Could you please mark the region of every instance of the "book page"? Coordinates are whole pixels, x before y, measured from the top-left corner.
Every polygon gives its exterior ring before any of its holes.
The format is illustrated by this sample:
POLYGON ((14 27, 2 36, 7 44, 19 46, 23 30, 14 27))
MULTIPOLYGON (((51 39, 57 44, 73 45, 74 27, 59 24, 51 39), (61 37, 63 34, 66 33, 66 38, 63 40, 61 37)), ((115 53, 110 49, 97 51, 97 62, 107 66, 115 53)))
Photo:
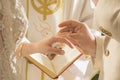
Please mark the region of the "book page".
POLYGON ((72 63, 82 55, 80 52, 80 51, 75 48, 71 48, 66 45, 65 46, 63 49, 65 52, 65 54, 63 55, 56 55, 54 59, 52 60, 51 60, 46 56, 40 53, 38 53, 32 54, 25 58, 29 59, 28 60, 34 64, 48 75, 52 78, 55 78, 68 68, 72 63))
POLYGON ((73 49, 69 47, 67 45, 62 49, 65 50, 65 54, 63 55, 57 55, 52 61, 56 70, 54 70, 58 72, 56 73, 59 74, 65 70, 66 68, 70 66, 71 63, 72 65, 72 61, 73 62, 78 58, 79 58, 81 54, 80 51, 75 48, 73 48, 73 49))
POLYGON ((44 55, 39 53, 36 53, 29 56, 32 57, 33 61, 33 63, 36 63, 37 65, 37 66, 41 67, 41 66, 48 69, 54 73, 55 73, 53 66, 51 62, 51 60, 47 59, 49 58, 44 55))

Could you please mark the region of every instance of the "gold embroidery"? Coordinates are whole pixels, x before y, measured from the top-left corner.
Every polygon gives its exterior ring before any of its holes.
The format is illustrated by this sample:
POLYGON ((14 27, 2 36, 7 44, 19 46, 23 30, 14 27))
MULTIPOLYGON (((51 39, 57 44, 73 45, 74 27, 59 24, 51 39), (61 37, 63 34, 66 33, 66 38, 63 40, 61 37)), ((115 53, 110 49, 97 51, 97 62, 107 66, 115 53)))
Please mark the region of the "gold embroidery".
POLYGON ((64 19, 64 0, 62 0, 61 4, 61 8, 62 10, 61 9, 60 20, 60 24, 64 19))
POLYGON ((60 0, 37 0, 38 1, 38 3, 33 0, 31 0, 31 3, 33 7, 39 13, 43 15, 43 20, 46 20, 46 16, 55 13, 59 8, 60 7, 60 0), (50 7, 54 7, 53 9, 50 9, 50 7), (36 3, 37 3, 37 4, 36 3), (38 6, 39 5, 39 6, 38 6), (51 6, 52 5, 52 6, 51 6), (55 7, 54 6, 55 6, 55 7))
POLYGON ((22 56, 22 51, 24 44, 25 43, 21 43, 19 46, 20 52, 19 50, 18 57, 21 58, 22 56))
POLYGON ((44 80, 44 72, 41 71, 41 80, 44 80))
MULTIPOLYGON (((60 5, 60 2, 61 0, 37 0, 39 2, 37 3, 36 1, 35 3, 36 0, 34 1, 35 0, 31 0, 31 4, 32 4, 33 8, 39 13, 43 15, 43 20, 46 20, 46 16, 54 13, 58 10, 60 6, 63 7, 62 8, 60 18, 60 22, 63 21, 64 5, 64 0, 62 0, 62 2, 61 3, 63 4, 60 5), (48 8, 51 7, 52 4, 52 10, 48 8), (37 7, 39 3, 40 6, 38 7, 37 7), (36 2, 37 4, 36 6, 36 2)), ((27 0, 26 5, 26 15, 29 20, 30 15, 29 17, 29 4, 30 6, 29 2, 30 2, 29 0, 27 0)), ((26 80, 28 80, 28 76, 29 78, 28 73, 28 65, 29 67, 28 63, 29 64, 27 61, 26 66, 26 80)), ((40 79, 43 80, 45 79, 45 72, 44 74, 41 70, 41 74, 40 79)), ((28 36, 28 31, 27 34, 26 36, 28 36)), ((45 32, 47 35, 46 31, 45 32)), ((46 24, 48 24, 47 22, 46 24)))
POLYGON ((101 26, 100 25, 99 29, 102 33, 103 31, 103 34, 105 34, 110 37, 112 36, 111 32, 110 32, 106 30, 101 26))
MULTIPOLYGON (((28 20, 29 18, 29 0, 26 0, 26 14, 28 20)), ((28 63, 29 64, 26 60, 26 80, 28 80, 28 65, 29 67, 28 63)), ((28 32, 27 30, 26 37, 28 37, 28 32)))
POLYGON ((40 24, 39 25, 41 26, 36 26, 38 25, 34 24, 35 30, 44 36, 50 35, 54 34, 53 30, 52 25, 51 26, 48 22, 42 21, 40 18, 39 20, 40 24))
POLYGON ((29 0, 27 0, 26 5, 26 15, 29 20, 29 0))
POLYGON ((105 56, 109 56, 110 53, 109 50, 106 50, 105 52, 105 56))
POLYGON ((26 80, 28 80, 28 62, 26 62, 26 80))

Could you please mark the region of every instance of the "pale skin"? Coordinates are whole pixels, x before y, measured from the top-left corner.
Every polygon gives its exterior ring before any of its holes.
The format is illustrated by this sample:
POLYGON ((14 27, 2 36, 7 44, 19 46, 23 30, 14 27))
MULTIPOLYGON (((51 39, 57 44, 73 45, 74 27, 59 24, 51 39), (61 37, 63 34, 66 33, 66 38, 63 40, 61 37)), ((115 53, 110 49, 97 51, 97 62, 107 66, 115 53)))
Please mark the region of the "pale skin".
MULTIPOLYGON (((63 23, 59 24, 59 27, 62 29, 59 31, 59 35, 60 35, 64 38, 66 38, 73 44, 84 54, 90 55, 94 57, 95 57, 96 47, 96 43, 94 35, 91 33, 89 27, 85 24, 77 21, 71 20, 67 20, 69 21, 61 22, 63 23)), ((98 1, 99 0, 92 0, 95 5, 97 5, 98 1)))
MULTIPOLYGON (((86 25, 83 23, 71 20, 63 22, 60 24, 59 23, 59 27, 62 29, 59 31, 59 34, 65 38, 66 38, 72 42, 80 51, 81 52, 84 54, 91 55, 93 57, 95 57, 96 49, 96 43, 94 35, 90 32, 90 30, 87 25, 86 25)), ((98 0, 93 0, 94 4, 97 5, 98 0)), ((57 80, 56 78, 55 80, 57 80)))
MULTIPOLYGON (((31 43, 20 43, 23 44, 22 50, 19 45, 18 49, 17 47, 16 54, 19 55, 19 52, 22 52, 22 57, 25 57, 31 54, 36 53, 41 53, 46 55, 50 54, 54 54, 63 55, 64 53, 65 52, 61 49, 58 49, 54 47, 52 47, 52 43, 53 44, 56 42, 64 43, 71 47, 72 49, 72 45, 65 39, 60 37, 61 36, 56 35, 54 36, 53 37, 44 39, 37 42, 31 43)), ((49 57, 49 59, 53 59, 53 57, 49 57)))
POLYGON ((61 22, 63 23, 59 24, 59 27, 62 29, 57 33, 60 33, 58 34, 62 36, 62 37, 67 39, 81 51, 85 54, 88 55, 90 55, 94 57, 95 56, 96 48, 96 43, 94 35, 90 32, 90 30, 87 25, 81 22, 76 21, 72 20, 67 20, 69 21, 61 22))
POLYGON ((98 2, 98 0, 91 0, 93 1, 96 6, 98 2))
MULTIPOLYGON (((22 52, 22 57, 26 57, 26 56, 37 52, 39 53, 46 54, 44 55, 49 54, 54 54, 63 55, 64 53, 65 52, 61 49, 57 49, 52 47, 52 44, 56 42, 65 43, 72 48, 71 42, 70 44, 67 40, 71 41, 77 48, 81 51, 81 50, 86 54, 94 56, 95 55, 96 47, 95 38, 90 32, 88 28, 85 24, 75 21, 73 21, 69 20, 71 21, 67 21, 60 24, 59 27, 62 28, 59 33, 62 38, 58 36, 53 37, 41 40, 37 42, 33 43, 24 43, 24 45, 21 52, 22 52), (64 37, 63 35, 64 33, 64 37)), ((17 50, 16 49, 16 54, 18 55, 20 51, 19 46, 17 50)), ((50 59, 54 59, 52 58, 54 57, 50 58, 50 59)))

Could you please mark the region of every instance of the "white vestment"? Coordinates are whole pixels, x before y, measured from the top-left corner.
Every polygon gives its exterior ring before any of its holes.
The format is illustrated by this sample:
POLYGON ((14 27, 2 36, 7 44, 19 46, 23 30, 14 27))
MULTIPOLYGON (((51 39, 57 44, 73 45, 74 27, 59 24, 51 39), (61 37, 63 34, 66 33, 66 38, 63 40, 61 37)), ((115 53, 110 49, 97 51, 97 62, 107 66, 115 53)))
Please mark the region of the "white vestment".
MULTIPOLYGON (((86 22, 90 27, 92 23, 93 8, 92 10, 91 4, 92 4, 90 0, 60 0, 60 3, 61 5, 57 11, 50 15, 46 12, 46 14, 37 10, 32 4, 34 4, 29 0, 28 1, 23 1, 24 6, 26 10, 26 15, 28 16, 29 24, 28 32, 27 36, 30 41, 33 42, 37 41, 46 37, 48 37, 54 35, 57 30, 56 30, 58 26, 57 26, 60 22, 65 20, 72 19, 78 20, 84 22, 86 22)), ((94 71, 93 71, 90 59, 86 60, 84 56, 80 58, 64 72, 63 73, 58 79, 59 80, 81 80, 79 79, 89 80, 89 78, 94 71), (87 67, 88 65, 89 67, 89 68, 87 67)), ((31 64, 28 64, 27 67, 27 73, 26 78, 27 76, 27 80, 54 80, 47 76, 45 73, 43 78, 43 74, 35 65, 31 64)), ((34 0, 38 6, 40 7, 42 5, 42 3, 37 3, 38 2, 34 0)), ((50 10, 54 9, 55 6, 54 5, 50 7, 54 7, 50 10)))

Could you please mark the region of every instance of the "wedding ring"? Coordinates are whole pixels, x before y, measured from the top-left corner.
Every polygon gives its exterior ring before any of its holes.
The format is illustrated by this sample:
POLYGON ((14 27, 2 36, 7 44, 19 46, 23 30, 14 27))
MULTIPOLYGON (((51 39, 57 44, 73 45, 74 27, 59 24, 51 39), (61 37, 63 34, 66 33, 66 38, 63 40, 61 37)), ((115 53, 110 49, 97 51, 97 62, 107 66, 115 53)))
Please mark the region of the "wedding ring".
POLYGON ((24 43, 21 43, 19 47, 20 49, 19 54, 18 52, 18 57, 21 58, 22 56, 22 50, 24 43))

